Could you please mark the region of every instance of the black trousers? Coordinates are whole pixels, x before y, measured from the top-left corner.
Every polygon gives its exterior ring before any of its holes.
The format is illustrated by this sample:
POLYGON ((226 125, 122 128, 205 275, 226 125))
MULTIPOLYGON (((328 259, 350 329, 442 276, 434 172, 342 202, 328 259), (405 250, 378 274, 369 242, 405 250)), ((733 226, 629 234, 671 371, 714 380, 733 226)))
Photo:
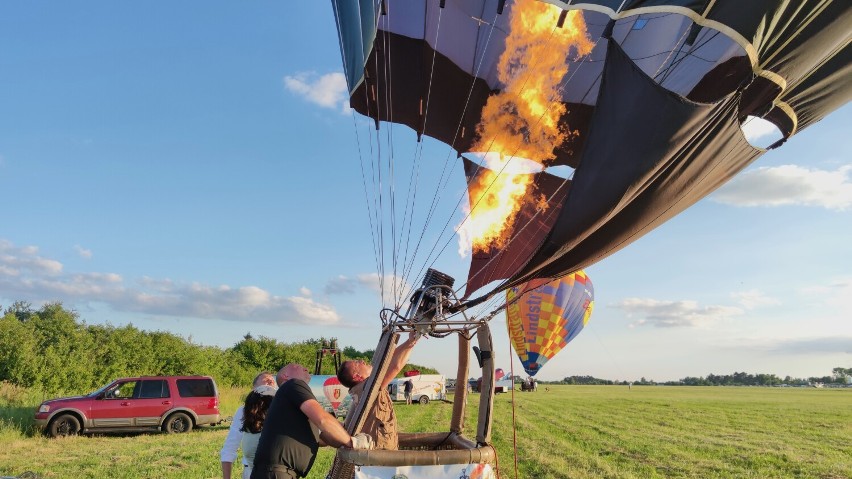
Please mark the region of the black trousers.
POLYGON ((251 479, 297 479, 300 477, 297 472, 284 465, 255 465, 252 470, 251 479))

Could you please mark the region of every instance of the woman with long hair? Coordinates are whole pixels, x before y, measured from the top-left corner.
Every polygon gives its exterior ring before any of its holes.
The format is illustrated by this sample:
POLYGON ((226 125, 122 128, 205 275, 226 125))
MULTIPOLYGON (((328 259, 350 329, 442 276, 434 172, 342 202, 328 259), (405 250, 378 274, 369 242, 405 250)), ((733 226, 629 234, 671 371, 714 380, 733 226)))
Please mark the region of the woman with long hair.
POLYGON ((243 479, 249 479, 251 472, 255 454, 263 425, 268 409, 277 390, 277 388, 265 385, 261 385, 250 392, 246 398, 243 410, 243 418, 241 430, 243 433, 241 444, 242 451, 248 465, 244 468, 243 475, 243 479))

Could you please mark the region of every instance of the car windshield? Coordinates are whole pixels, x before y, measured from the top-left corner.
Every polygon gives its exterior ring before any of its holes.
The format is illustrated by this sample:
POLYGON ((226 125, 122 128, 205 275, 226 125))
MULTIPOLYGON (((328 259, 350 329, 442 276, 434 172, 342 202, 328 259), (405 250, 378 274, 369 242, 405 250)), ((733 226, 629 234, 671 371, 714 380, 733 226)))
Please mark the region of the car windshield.
POLYGON ((88 395, 89 396, 96 396, 101 393, 108 389, 108 388, 114 384, 113 382, 107 384, 93 392, 88 395))

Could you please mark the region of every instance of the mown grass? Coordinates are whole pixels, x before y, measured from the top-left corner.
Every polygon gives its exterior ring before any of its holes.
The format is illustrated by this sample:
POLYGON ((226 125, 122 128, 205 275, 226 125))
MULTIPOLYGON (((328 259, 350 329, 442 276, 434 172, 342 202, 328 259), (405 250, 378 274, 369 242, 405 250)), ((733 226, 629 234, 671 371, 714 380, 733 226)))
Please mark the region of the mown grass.
MULTIPOLYGON (((510 393, 495 397, 493 440, 498 453, 500 478, 810 478, 829 479, 852 478, 852 390, 770 388, 674 387, 550 386, 550 392, 514 393, 514 412, 510 393)), ((76 437, 54 440, 33 433, 31 416, 40 399, 22 390, 4 395, 0 389, 0 476, 32 471, 45 478, 220 478, 218 453, 228 427, 202 428, 184 435, 138 434, 76 437)), ((426 406, 397 404, 401 428, 408 431, 446 431, 453 406, 435 401, 426 406)), ((322 449, 309 478, 324 478, 333 458, 333 449, 322 449)), ((222 410, 227 414, 236 409, 246 391, 222 390, 222 410)), ((469 402, 466 435, 474 438, 479 397, 475 393, 469 402)))

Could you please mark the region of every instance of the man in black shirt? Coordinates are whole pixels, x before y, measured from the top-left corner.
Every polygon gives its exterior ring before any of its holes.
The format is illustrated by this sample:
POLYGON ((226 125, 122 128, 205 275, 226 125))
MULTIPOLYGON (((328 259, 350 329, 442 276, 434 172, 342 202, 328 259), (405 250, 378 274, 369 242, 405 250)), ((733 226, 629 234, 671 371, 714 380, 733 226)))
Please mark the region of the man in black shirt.
POLYGON ((405 381, 404 386, 404 397, 407 405, 412 403, 412 397, 411 397, 413 389, 413 382, 409 379, 405 381))
POLYGON ((327 445, 335 447, 353 447, 361 449, 372 447, 369 437, 365 435, 350 437, 339 421, 324 410, 316 399, 308 385, 311 377, 307 369, 300 365, 292 363, 279 370, 277 381, 280 386, 269 408, 259 440, 251 479, 293 479, 306 476, 313 465, 319 445, 327 445))

